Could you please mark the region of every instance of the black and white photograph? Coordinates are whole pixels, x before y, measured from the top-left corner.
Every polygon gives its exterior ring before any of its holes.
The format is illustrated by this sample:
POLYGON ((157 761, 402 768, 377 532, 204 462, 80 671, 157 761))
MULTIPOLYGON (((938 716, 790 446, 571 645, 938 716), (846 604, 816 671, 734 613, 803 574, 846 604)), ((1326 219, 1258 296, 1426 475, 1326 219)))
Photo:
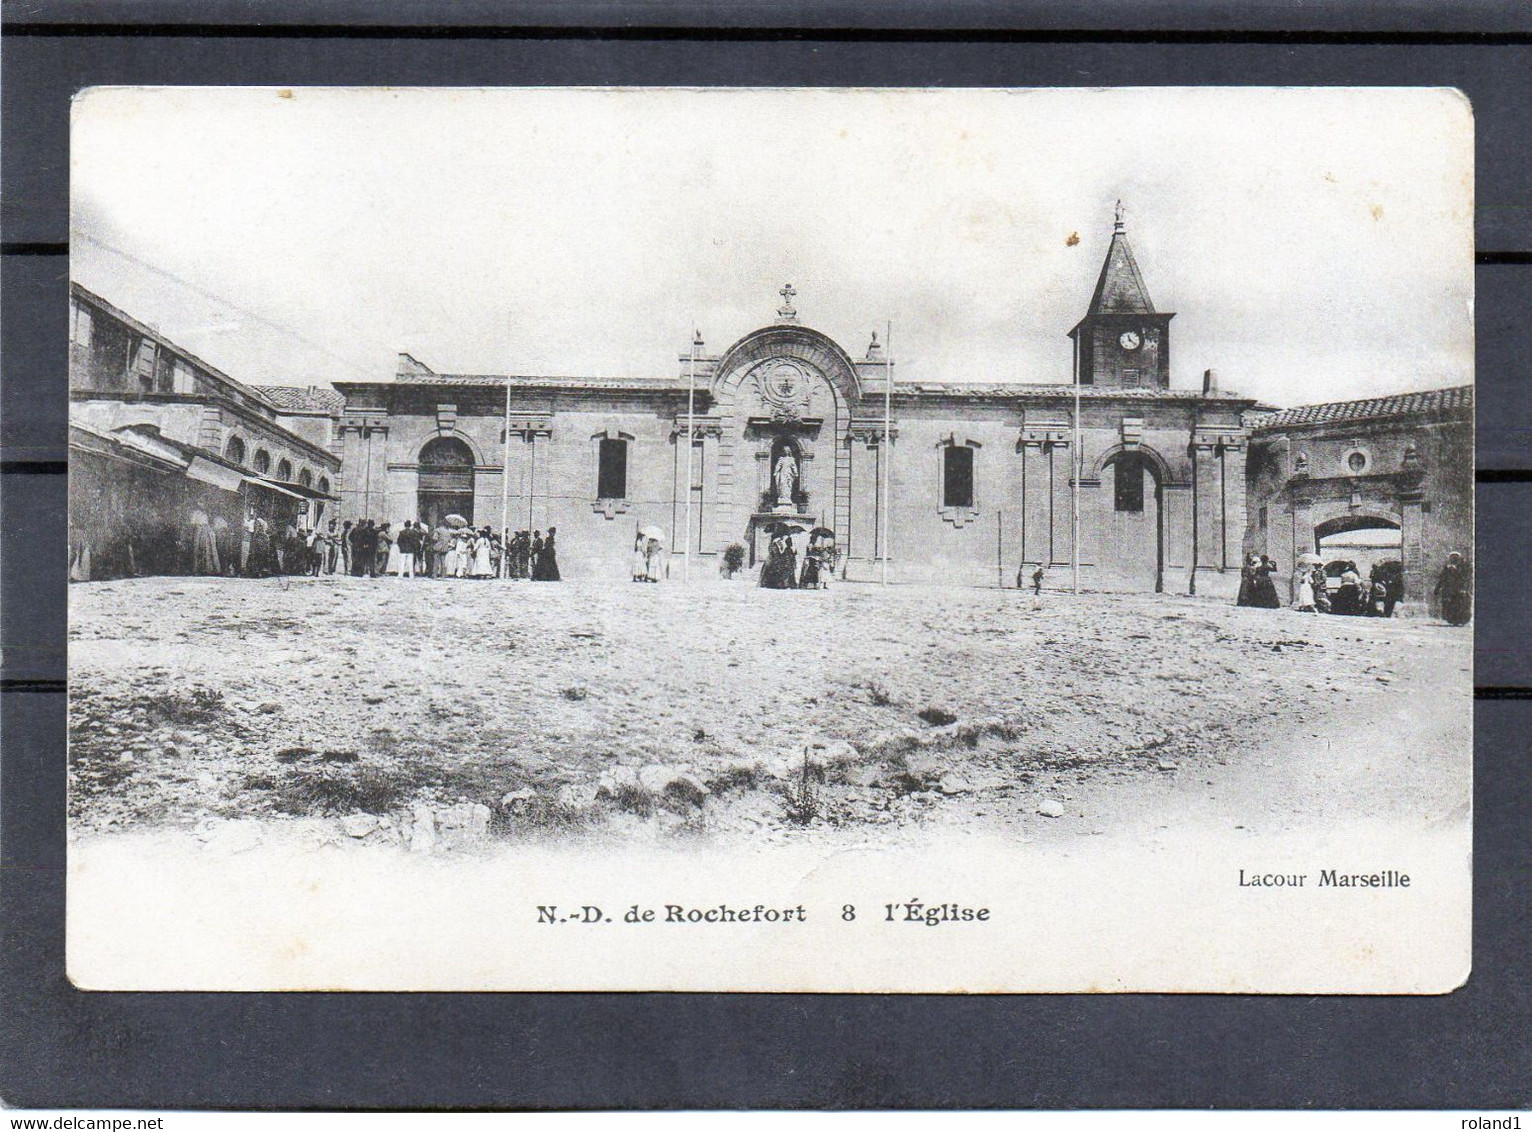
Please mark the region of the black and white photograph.
POLYGON ((76 96, 70 121, 68 967, 76 987, 104 990, 289 990, 1447 993, 1470 975, 1474 442, 1473 112, 1459 91, 1434 88, 787 89, 94 87, 76 96))

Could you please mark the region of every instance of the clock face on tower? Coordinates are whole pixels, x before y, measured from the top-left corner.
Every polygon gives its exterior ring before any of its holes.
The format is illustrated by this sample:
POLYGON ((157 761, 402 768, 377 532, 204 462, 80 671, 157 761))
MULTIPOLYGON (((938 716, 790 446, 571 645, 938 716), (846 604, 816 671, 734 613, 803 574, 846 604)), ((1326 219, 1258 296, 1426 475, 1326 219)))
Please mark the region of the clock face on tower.
POLYGON ((1122 333, 1119 338, 1119 342, 1122 348, 1129 351, 1135 350, 1141 345, 1141 336, 1137 331, 1129 330, 1122 333))

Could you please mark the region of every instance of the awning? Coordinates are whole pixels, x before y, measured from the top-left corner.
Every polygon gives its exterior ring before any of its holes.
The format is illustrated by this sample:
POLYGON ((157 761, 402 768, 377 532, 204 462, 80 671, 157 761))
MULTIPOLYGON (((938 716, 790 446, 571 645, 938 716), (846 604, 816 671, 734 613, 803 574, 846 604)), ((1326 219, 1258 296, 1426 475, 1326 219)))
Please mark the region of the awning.
POLYGON ((317 500, 336 501, 338 497, 296 482, 286 482, 282 486, 287 489, 298 494, 303 497, 317 500))
POLYGON ((231 492, 237 492, 245 477, 237 471, 200 456, 193 455, 186 472, 188 477, 231 492))
POLYGON ((242 476, 243 482, 256 486, 299 500, 303 500, 307 498, 285 485, 256 477, 248 476, 242 476))

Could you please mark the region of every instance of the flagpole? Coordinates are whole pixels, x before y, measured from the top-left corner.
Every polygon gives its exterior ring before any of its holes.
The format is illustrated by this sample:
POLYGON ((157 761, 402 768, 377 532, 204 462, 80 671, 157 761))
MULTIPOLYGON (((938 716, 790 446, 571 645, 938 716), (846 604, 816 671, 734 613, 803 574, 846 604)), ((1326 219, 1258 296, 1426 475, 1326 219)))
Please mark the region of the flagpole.
MULTIPOLYGON (((501 518, 502 560, 505 561, 508 542, 509 508, 509 447, 511 404, 511 378, 508 370, 505 379, 505 390, 502 453, 502 481, 501 518)), ((507 318, 507 329, 510 330, 510 317, 508 313, 507 318)), ((506 356, 509 363, 509 349, 506 356)))
POLYGON ((881 508, 883 557, 881 584, 886 587, 888 583, 889 553, 889 493, 891 473, 891 395, 894 360, 891 319, 886 322, 885 346, 887 353, 885 391, 885 404, 882 458, 880 462, 884 464, 883 485, 883 500, 881 508))
POLYGON ((1074 403, 1072 452, 1074 467, 1072 491, 1072 592, 1078 596, 1080 576, 1080 556, 1079 551, 1080 519, 1079 502, 1080 480, 1083 469, 1082 455, 1080 451, 1081 437, 1080 421, 1081 403, 1080 363, 1078 357, 1078 342, 1076 345, 1073 384, 1074 403))
POLYGON ((683 563, 683 581, 689 581, 692 534, 692 482, 693 474, 694 400, 697 341, 700 337, 700 330, 694 330, 694 337, 689 351, 687 418, 687 455, 685 484, 686 500, 685 545, 683 563))

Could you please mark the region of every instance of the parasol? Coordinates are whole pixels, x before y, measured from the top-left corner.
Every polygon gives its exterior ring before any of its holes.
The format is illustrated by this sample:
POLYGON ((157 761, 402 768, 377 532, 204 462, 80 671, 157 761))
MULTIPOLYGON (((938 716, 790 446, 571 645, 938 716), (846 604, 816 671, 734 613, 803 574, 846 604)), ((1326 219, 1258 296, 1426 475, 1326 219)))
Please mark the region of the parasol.
POLYGON ((637 534, 643 538, 663 542, 665 538, 664 534, 658 526, 650 525, 639 527, 637 534))
POLYGON ((1299 564, 1309 566, 1320 565, 1323 561, 1322 557, 1316 553, 1310 552, 1299 555, 1299 564))
POLYGON ((443 522, 454 528, 462 528, 468 526, 468 520, 459 514, 454 513, 446 515, 443 522))
POLYGON ((827 539, 834 541, 836 536, 834 531, 828 528, 821 526, 817 526, 810 533, 811 537, 818 538, 827 539))

